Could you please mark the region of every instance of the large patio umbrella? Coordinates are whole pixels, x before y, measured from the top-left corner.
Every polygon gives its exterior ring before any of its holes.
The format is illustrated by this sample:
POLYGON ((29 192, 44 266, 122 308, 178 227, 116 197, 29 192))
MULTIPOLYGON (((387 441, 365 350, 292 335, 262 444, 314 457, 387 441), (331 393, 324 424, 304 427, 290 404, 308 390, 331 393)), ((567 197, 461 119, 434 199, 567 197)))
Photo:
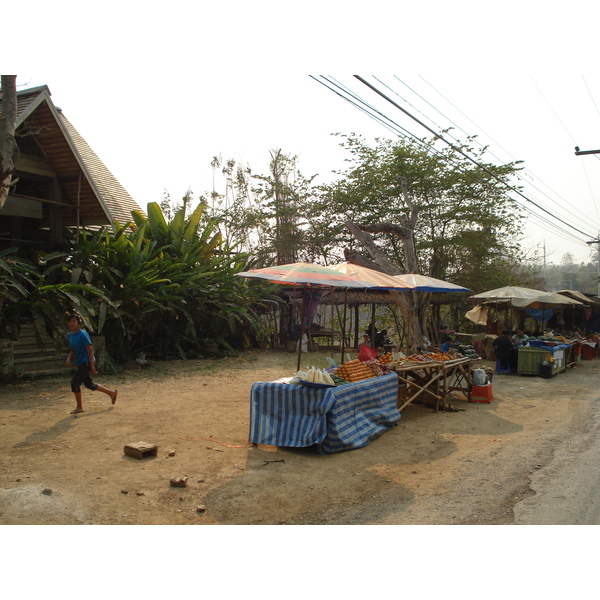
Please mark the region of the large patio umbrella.
POLYGON ((404 274, 392 276, 394 279, 407 284, 417 291, 430 292, 468 292, 473 291, 468 288, 456 285, 452 283, 431 277, 415 274, 404 274))
POLYGON ((582 305, 582 302, 558 293, 547 292, 530 288, 514 286, 507 286, 474 295, 473 298, 481 299, 500 302, 506 302, 512 306, 518 308, 525 308, 537 310, 541 309, 544 316, 546 308, 582 305))
POLYGON ((373 286, 368 282, 359 280, 355 277, 320 265, 309 263, 294 263, 290 264, 255 269, 235 274, 238 276, 263 279, 278 284, 303 286, 303 296, 301 320, 300 342, 298 346, 298 359, 297 370, 300 370, 302 340, 304 335, 305 319, 306 287, 332 287, 365 289, 373 286))
MULTIPOLYGON (((441 293, 464 292, 470 292, 470 289, 442 280, 427 276, 412 273, 392 276, 397 280, 412 285, 414 290, 424 292, 441 293)), ((412 313, 412 298, 411 300, 410 310, 412 313)))
POLYGON ((566 305, 573 306, 577 305, 581 306, 583 303, 579 301, 557 293, 544 292, 534 297, 517 299, 512 299, 511 302, 514 306, 518 307, 539 308, 543 307, 562 306, 566 305))
POLYGON ((367 281, 370 285, 369 287, 382 289, 403 290, 415 289, 416 286, 407 282, 401 281, 395 276, 388 275, 373 269, 346 262, 335 265, 330 265, 329 268, 351 276, 358 280, 367 281))
POLYGON ((349 288, 365 288, 372 287, 368 282, 358 280, 358 278, 335 270, 328 267, 324 267, 316 264, 302 262, 255 269, 235 274, 244 277, 265 279, 273 283, 289 285, 342 287, 349 288))
POLYGON ((545 293, 544 291, 529 288, 514 286, 506 286, 474 295, 473 298, 482 299, 497 299, 502 300, 523 299, 535 297, 545 293))

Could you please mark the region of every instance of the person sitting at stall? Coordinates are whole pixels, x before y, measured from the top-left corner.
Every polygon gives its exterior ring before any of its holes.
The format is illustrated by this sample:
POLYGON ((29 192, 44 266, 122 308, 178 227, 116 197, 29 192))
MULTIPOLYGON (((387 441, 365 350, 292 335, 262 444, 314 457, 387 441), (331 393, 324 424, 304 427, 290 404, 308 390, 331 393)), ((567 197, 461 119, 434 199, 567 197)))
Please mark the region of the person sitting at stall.
POLYGON ((515 333, 512 337, 512 341, 513 343, 516 347, 521 346, 526 344, 526 342, 529 338, 529 336, 524 333, 523 329, 519 328, 517 328, 515 333))
POLYGON ((451 337, 452 336, 446 335, 442 344, 440 348, 442 352, 448 352, 450 349, 453 342, 453 341, 451 337))
POLYGON ((512 370, 513 366, 514 358, 512 355, 513 345, 510 335, 510 331, 504 330, 501 335, 496 338, 492 343, 497 360, 499 361, 497 370, 512 370))

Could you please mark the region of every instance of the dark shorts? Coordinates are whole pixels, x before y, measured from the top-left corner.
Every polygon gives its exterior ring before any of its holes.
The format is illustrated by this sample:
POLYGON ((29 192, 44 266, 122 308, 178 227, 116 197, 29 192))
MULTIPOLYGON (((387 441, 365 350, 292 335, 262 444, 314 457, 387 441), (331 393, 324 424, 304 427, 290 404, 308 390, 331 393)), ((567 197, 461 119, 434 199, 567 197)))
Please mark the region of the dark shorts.
POLYGON ((98 385, 94 383, 91 377, 90 372, 90 368, 89 363, 83 363, 77 366, 77 370, 73 377, 71 381, 71 389, 73 393, 77 393, 81 392, 81 387, 82 383, 87 389, 94 391, 97 389, 98 385))

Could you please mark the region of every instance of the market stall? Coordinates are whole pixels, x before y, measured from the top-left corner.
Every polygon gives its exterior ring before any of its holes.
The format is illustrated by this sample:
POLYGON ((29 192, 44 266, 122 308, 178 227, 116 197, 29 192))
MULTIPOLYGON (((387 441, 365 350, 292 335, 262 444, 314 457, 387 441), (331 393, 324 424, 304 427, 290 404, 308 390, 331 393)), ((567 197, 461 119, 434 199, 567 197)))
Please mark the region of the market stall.
POLYGON ((329 454, 363 447, 395 424, 401 418, 396 403, 398 387, 398 376, 392 373, 363 381, 330 387, 315 387, 279 382, 259 382, 252 385, 250 403, 250 442, 259 444, 288 447, 306 447, 315 446, 320 454, 329 454))

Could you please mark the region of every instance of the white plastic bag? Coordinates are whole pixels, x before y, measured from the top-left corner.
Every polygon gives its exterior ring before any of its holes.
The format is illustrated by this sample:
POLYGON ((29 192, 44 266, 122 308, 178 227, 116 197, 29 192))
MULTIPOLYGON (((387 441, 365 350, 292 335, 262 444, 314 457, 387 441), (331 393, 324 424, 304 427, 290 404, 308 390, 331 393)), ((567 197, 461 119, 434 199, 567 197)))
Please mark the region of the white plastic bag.
POLYGON ((484 369, 479 368, 473 371, 472 380, 473 385, 481 386, 485 386, 488 382, 488 378, 486 374, 484 369))

